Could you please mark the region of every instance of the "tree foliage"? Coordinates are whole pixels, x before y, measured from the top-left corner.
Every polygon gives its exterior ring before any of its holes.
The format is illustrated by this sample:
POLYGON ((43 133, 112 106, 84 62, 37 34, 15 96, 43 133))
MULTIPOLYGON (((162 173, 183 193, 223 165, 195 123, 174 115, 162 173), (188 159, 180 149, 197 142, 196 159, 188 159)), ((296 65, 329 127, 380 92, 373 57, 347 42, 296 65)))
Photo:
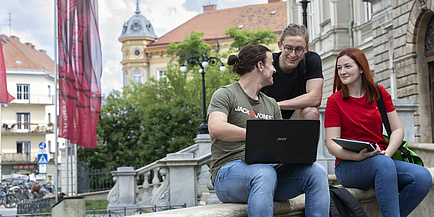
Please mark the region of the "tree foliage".
POLYGON ((225 32, 229 37, 234 38, 234 42, 229 46, 233 49, 230 51, 234 51, 238 52, 243 47, 248 44, 259 44, 266 45, 276 43, 278 39, 278 36, 269 29, 267 30, 262 29, 256 30, 248 30, 244 29, 240 31, 238 27, 234 26, 233 26, 228 29, 225 32))
POLYGON ((170 55, 175 55, 177 56, 179 65, 181 65, 190 57, 202 57, 202 54, 204 54, 208 57, 211 53, 211 46, 206 43, 202 38, 202 37, 204 33, 202 32, 192 31, 190 35, 186 36, 185 40, 176 44, 174 42, 170 42, 169 44, 169 48, 167 49, 166 53, 170 55))

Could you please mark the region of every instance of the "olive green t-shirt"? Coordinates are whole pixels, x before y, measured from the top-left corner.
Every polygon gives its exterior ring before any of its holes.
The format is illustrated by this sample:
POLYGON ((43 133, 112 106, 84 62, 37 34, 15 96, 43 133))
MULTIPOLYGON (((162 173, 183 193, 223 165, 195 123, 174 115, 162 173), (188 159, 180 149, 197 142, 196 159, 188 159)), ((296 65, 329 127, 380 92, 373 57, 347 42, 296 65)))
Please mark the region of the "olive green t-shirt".
MULTIPOLYGON (((272 98, 267 96, 261 92, 259 92, 259 99, 255 100, 249 97, 243 90, 238 82, 222 87, 215 92, 212 97, 208 110, 208 116, 211 112, 218 111, 226 113, 228 123, 244 128, 246 128, 247 119, 282 119, 281 111, 275 100, 272 98)), ((222 141, 211 137, 212 144, 211 149, 211 159, 210 168, 212 184, 213 184, 218 170, 226 164, 231 161, 245 158, 245 141, 232 142, 222 141)))

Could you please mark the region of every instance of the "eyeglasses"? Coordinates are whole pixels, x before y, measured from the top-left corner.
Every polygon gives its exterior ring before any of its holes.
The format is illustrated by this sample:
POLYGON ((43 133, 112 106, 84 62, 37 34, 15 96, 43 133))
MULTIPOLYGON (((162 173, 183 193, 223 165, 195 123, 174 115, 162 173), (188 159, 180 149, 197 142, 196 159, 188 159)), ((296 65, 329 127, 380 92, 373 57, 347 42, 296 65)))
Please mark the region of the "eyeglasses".
POLYGON ((295 52, 295 54, 300 56, 301 55, 302 55, 304 51, 307 47, 306 45, 304 48, 294 48, 285 46, 282 42, 282 46, 284 47, 283 51, 288 55, 292 53, 294 50, 295 52))

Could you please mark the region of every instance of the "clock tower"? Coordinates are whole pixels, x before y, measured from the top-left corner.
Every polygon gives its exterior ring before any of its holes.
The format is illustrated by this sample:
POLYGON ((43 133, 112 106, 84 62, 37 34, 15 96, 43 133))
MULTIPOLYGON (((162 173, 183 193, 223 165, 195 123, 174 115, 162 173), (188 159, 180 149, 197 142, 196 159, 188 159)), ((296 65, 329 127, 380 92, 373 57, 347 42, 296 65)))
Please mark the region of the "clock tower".
POLYGON ((145 52, 147 44, 154 41, 158 38, 155 33, 152 25, 148 19, 140 13, 138 0, 137 0, 135 13, 128 21, 123 24, 122 32, 119 40, 122 44, 122 49, 123 57, 121 62, 123 75, 123 86, 126 86, 132 83, 143 83, 147 81, 151 75, 149 67, 149 58, 146 52, 145 52))

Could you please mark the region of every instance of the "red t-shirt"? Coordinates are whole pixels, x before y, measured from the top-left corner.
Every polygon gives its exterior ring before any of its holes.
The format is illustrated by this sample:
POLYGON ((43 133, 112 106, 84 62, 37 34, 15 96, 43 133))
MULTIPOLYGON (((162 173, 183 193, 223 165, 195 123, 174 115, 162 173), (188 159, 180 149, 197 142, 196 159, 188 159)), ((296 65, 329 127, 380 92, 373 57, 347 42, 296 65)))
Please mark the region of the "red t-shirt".
MULTIPOLYGON (((386 142, 383 137, 382 120, 381 115, 378 109, 376 101, 369 103, 366 102, 367 94, 360 98, 351 97, 344 99, 341 97, 341 91, 336 92, 329 97, 327 103, 325 113, 324 127, 341 127, 341 138, 348 139, 355 139, 357 140, 371 142, 379 144, 381 150, 385 150, 388 144, 386 142)), ((385 90, 383 86, 379 85, 387 113, 395 110, 390 94, 385 90)), ((335 163, 339 162, 341 159, 336 157, 335 163)))

